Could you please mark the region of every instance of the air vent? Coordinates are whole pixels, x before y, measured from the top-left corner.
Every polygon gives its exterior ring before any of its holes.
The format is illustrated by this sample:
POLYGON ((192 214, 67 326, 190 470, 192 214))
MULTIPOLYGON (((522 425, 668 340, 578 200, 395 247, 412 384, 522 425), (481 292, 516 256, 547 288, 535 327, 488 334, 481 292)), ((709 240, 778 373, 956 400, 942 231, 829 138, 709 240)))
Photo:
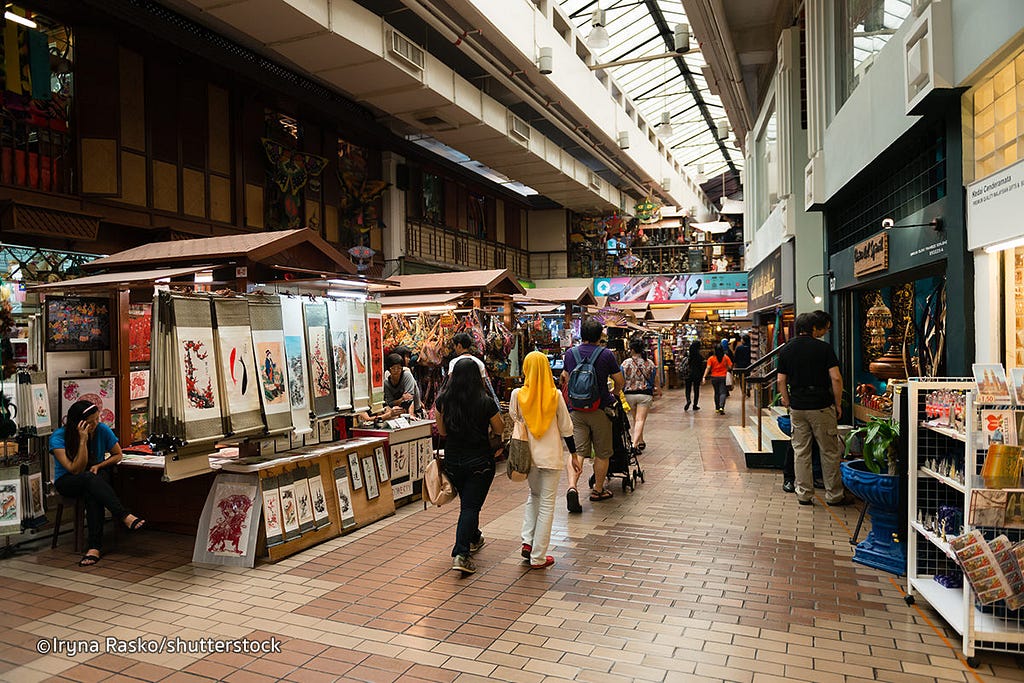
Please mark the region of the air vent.
POLYGON ((392 29, 387 31, 388 35, 387 44, 389 48, 389 52, 410 66, 421 71, 424 67, 424 52, 410 40, 400 33, 392 29))
POLYGON ((596 192, 600 192, 602 188, 602 184, 600 176, 594 172, 590 172, 589 177, 589 185, 590 189, 596 192))
POLYGON ((524 120, 518 117, 513 114, 509 114, 508 129, 509 127, 509 135, 521 142, 528 143, 531 137, 531 128, 524 120))
POLYGON ((422 128, 433 131, 448 131, 457 129, 459 127, 457 123, 452 122, 446 119, 436 111, 431 110, 413 113, 411 116, 422 128))

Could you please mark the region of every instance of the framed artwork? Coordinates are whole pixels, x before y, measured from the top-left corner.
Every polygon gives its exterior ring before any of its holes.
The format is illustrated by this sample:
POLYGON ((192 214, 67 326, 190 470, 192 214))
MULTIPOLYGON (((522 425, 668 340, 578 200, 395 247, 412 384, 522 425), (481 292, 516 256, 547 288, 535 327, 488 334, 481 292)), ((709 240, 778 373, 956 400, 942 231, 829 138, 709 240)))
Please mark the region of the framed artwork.
POLYGON ((211 328, 188 328, 178 327, 177 332, 178 349, 177 353, 180 366, 181 388, 184 392, 184 417, 186 422, 208 420, 215 420, 220 424, 221 414, 219 384, 216 371, 213 332, 211 328))
POLYGON ((343 466, 339 466, 334 469, 334 476, 339 506, 341 521, 341 525, 343 529, 353 527, 356 523, 350 497, 351 493, 349 486, 348 470, 343 466))
POLYGON ((334 376, 335 403, 337 410, 349 410, 352 406, 350 366, 350 353, 349 309, 345 302, 334 300, 327 300, 327 309, 331 348, 331 354, 334 376))
POLYGON ((116 381, 114 376, 105 376, 101 377, 59 377, 59 410, 62 415, 66 414, 68 408, 76 401, 85 400, 89 401, 99 408, 100 420, 112 429, 116 428, 116 381))
POLYGON ((292 474, 300 527, 300 532, 304 533, 314 529, 316 525, 313 511, 312 498, 305 468, 293 470, 292 474))
POLYGON ((250 474, 233 474, 223 473, 218 475, 207 498, 197 535, 193 558, 193 562, 254 567, 261 509, 263 501, 258 476, 250 474))
POLYGON ((150 375, 150 370, 138 370, 130 372, 129 388, 130 392, 130 400, 134 400, 145 399, 149 397, 150 375))
POLYGON ((9 478, 0 479, 0 535, 15 534, 21 531, 21 481, 18 472, 18 468, 8 468, 9 478))
POLYGON ((409 461, 411 453, 415 453, 418 448, 417 442, 405 442, 392 447, 391 452, 392 479, 400 479, 409 475, 409 461))
POLYGON ((316 472, 315 476, 309 477, 308 480, 311 497, 311 503, 316 526, 318 528, 329 526, 330 522, 325 493, 321 476, 319 473, 319 466, 315 466, 307 472, 316 472))
POLYGON ((93 351, 110 350, 110 301, 106 298, 48 297, 46 301, 46 334, 45 347, 47 352, 78 351, 93 351))
POLYGON ((348 455, 349 465, 352 481, 352 486, 353 490, 360 490, 363 486, 363 482, 361 474, 359 461, 357 453, 353 452, 348 455))
POLYGON ((42 482, 42 475, 39 471, 28 476, 28 487, 29 517, 34 518, 45 516, 43 489, 42 482))
POLYGON ((129 363, 148 363, 151 359, 152 315, 152 304, 130 304, 129 309, 129 363))
POLYGON ((1002 364, 980 364, 976 363, 972 365, 973 375, 976 382, 978 394, 977 403, 982 404, 1012 404, 1011 394, 1006 375, 1002 364))
POLYGON ((283 526, 287 535, 299 534, 300 525, 296 498, 293 486, 290 481, 286 484, 282 483, 280 490, 283 526))
POLYGON ((30 388, 32 400, 33 420, 34 425, 38 431, 50 428, 52 424, 50 413, 49 393, 45 384, 32 384, 30 388))
POLYGON ((368 456, 362 459, 362 466, 366 484, 366 492, 368 500, 376 499, 379 495, 379 487, 375 471, 374 457, 368 456))
POLYGON ((130 439, 130 443, 138 443, 146 441, 149 436, 148 409, 147 411, 133 412, 130 416, 131 435, 130 439))
POLYGON ((279 340, 262 339, 262 332, 254 332, 253 337, 255 344, 258 374, 264 408, 269 413, 287 412, 291 410, 285 376, 286 361, 283 342, 279 340))
POLYGON ((318 398, 330 396, 332 389, 333 381, 331 371, 331 355, 327 340, 326 328, 318 326, 309 328, 311 378, 313 395, 318 398))
POLYGON ((276 477, 268 477, 261 480, 261 485, 263 501, 263 519, 267 546, 270 547, 282 543, 284 539, 284 533, 282 524, 280 494, 278 489, 276 477))
POLYGON ((22 338, 12 338, 10 340, 14 362, 16 365, 23 366, 29 364, 29 340, 22 338))
MULTIPOLYGON (((374 451, 379 480, 382 483, 388 480, 388 467, 383 446, 377 446, 374 451)), ((394 458, 394 447, 391 448, 392 456, 394 458)))

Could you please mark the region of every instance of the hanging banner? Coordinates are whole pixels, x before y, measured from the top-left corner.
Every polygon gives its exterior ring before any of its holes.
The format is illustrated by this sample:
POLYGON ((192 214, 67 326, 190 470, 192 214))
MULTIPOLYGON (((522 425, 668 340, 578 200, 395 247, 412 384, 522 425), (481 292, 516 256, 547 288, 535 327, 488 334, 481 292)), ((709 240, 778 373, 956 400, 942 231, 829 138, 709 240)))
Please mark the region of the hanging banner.
POLYGON ((306 328, 309 373, 310 399, 313 411, 317 417, 324 417, 335 413, 333 366, 328 327, 328 315, 325 300, 317 298, 313 302, 304 304, 304 316, 306 328))
POLYGON ((657 303, 714 303, 747 302, 748 273, 738 272, 686 273, 670 275, 604 278, 595 278, 593 285, 595 295, 608 297, 608 304, 640 302, 657 303))
POLYGON ((327 306, 330 334, 331 358, 334 375, 334 388, 336 409, 340 411, 352 409, 352 405, 350 373, 349 365, 350 347, 348 318, 349 312, 346 303, 338 300, 328 299, 327 306))
POLYGON ((174 419, 184 426, 184 435, 187 442, 212 441, 223 437, 224 433, 221 407, 221 392, 217 369, 211 303, 208 297, 181 297, 172 295, 170 300, 173 311, 176 373, 175 382, 178 393, 174 419))
POLYGON ((349 320, 349 337, 351 353, 351 378, 353 410, 367 410, 371 404, 369 368, 369 360, 367 336, 367 328, 364 303, 352 301, 346 303, 349 320))
POLYGON ((384 400, 384 385, 383 326, 380 302, 367 302, 365 306, 368 331, 369 357, 370 369, 371 409, 376 412, 382 409, 384 400))
POLYGON ((308 375, 308 362, 305 341, 306 337, 302 309, 302 303, 300 298, 286 295, 281 297, 282 319, 287 369, 289 401, 292 415, 292 421, 297 435, 311 433, 308 375))
POLYGON ((222 411, 227 421, 227 428, 232 435, 241 435, 264 430, 265 426, 261 409, 256 377, 256 366, 254 362, 248 303, 243 299, 226 298, 213 300, 221 387, 223 391, 222 411))

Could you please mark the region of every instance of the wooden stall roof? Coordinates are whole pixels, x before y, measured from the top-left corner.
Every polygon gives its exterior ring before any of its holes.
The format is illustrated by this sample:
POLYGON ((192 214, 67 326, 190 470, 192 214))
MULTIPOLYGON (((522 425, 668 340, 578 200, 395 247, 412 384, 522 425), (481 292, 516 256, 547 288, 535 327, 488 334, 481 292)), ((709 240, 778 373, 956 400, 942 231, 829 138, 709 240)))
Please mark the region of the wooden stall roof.
POLYGON ((543 315, 555 313, 561 311, 563 305, 559 304, 530 303, 529 300, 520 302, 518 296, 516 302, 518 304, 522 303, 521 309, 520 313, 532 315, 537 314, 543 315))
POLYGON ((309 228, 296 230, 250 233, 216 237, 153 243, 126 250, 91 262, 82 267, 88 270, 124 270, 145 265, 185 265, 203 263, 208 265, 233 259, 243 259, 281 270, 293 269, 299 272, 357 273, 356 266, 345 256, 309 228))
POLYGON ((466 295, 462 293, 425 293, 421 294, 397 294, 393 296, 383 296, 378 300, 385 312, 389 308, 394 308, 412 306, 424 306, 449 304, 457 302, 466 295))
POLYGON ((75 290, 90 288, 95 289, 111 289, 121 285, 126 286, 134 284, 151 283, 161 279, 178 277, 195 274, 209 267, 207 266, 190 266, 188 267, 139 271, 128 271, 86 276, 78 278, 56 282, 29 286, 32 291, 75 290))
POLYGON ((537 301, 563 304, 568 303, 580 305, 597 305, 597 301, 589 287, 585 285, 578 286, 547 288, 537 288, 527 289, 525 294, 514 297, 517 302, 527 303, 531 301, 537 301))
POLYGON ((649 308, 649 303, 645 301, 616 302, 609 302, 610 307, 623 309, 631 311, 635 313, 639 312, 641 313, 646 312, 649 308))
POLYGON ((645 319, 652 322, 671 323, 683 322, 687 319, 690 307, 688 303, 681 305, 663 308, 652 308, 646 312, 645 319))
POLYGON ((393 276, 389 279, 399 282, 402 295, 417 292, 482 292, 492 294, 524 294, 525 290, 514 276, 506 269, 493 270, 461 271, 438 273, 393 276))

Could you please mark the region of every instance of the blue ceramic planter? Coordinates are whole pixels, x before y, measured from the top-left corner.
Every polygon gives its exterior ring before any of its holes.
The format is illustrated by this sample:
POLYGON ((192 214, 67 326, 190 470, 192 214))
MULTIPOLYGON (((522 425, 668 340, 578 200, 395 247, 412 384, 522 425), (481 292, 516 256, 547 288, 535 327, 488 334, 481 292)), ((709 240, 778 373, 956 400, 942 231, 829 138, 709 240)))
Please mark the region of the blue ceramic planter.
POLYGON ((844 485, 849 491, 866 502, 871 520, 871 530, 867 537, 856 546, 853 561, 898 575, 906 574, 905 544, 895 542, 894 538, 900 533, 897 527, 900 501, 898 476, 872 473, 867 469, 863 459, 841 463, 841 472, 844 485))

